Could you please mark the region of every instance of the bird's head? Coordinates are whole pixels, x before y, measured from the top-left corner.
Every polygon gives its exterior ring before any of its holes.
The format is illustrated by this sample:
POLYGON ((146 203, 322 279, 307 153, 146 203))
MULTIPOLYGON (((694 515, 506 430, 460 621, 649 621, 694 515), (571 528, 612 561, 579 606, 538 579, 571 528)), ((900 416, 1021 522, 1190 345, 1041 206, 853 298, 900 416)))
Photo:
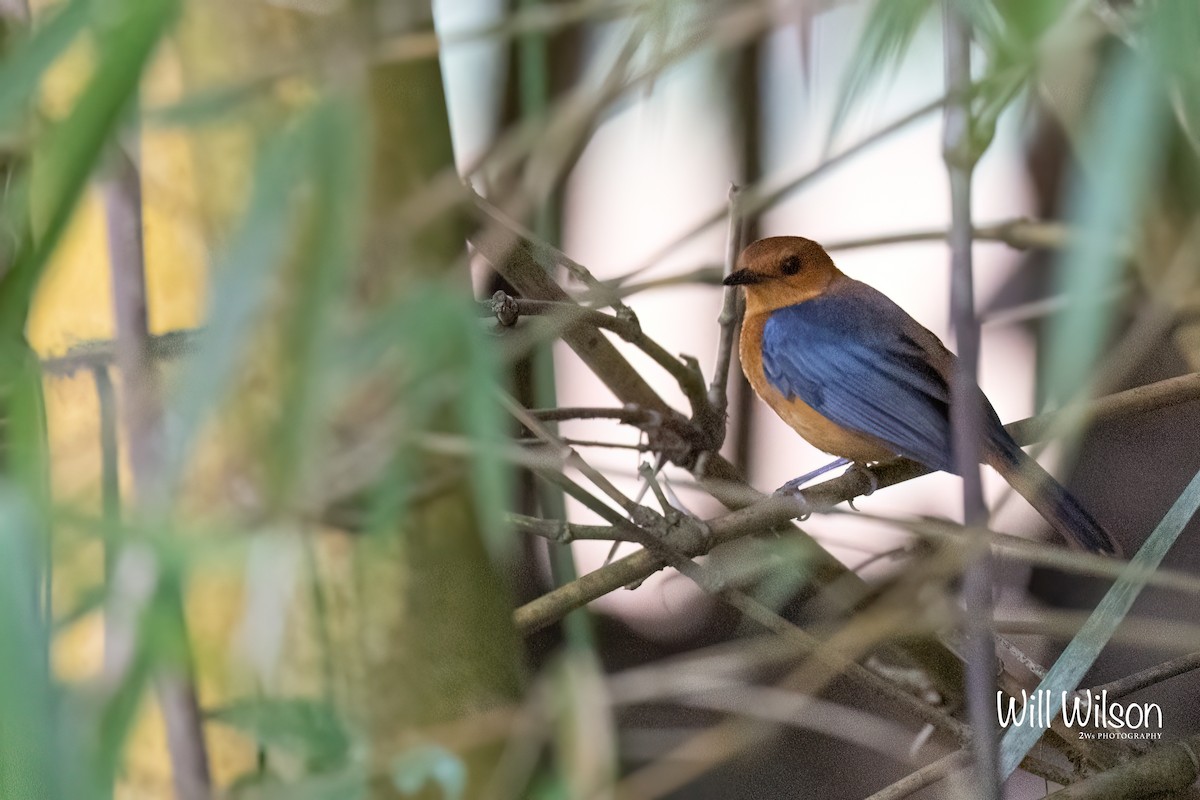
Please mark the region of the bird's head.
POLYGON ((746 289, 747 313, 753 314, 797 304, 822 294, 831 281, 840 274, 829 255, 819 243, 802 237, 771 237, 758 240, 746 247, 739 256, 735 269, 724 281, 725 286, 742 286, 746 289))

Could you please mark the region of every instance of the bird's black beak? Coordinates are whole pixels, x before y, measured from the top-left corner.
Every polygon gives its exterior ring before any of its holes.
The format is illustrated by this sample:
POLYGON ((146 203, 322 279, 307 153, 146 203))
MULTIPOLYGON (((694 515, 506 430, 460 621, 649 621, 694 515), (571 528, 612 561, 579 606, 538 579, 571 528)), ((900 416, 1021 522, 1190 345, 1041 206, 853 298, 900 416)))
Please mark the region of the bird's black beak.
POLYGON ((733 272, 723 280, 723 285, 728 286, 751 285, 760 283, 765 279, 764 275, 752 271, 748 269, 741 269, 733 272))

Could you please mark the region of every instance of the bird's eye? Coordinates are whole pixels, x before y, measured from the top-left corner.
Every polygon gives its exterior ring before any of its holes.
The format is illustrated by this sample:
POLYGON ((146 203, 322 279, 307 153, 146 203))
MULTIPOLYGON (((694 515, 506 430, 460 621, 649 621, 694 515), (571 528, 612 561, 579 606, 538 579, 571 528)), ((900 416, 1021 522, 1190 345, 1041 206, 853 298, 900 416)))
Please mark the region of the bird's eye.
POLYGON ((781 262, 781 271, 783 275, 788 276, 796 275, 801 270, 801 259, 796 255, 789 255, 781 262))

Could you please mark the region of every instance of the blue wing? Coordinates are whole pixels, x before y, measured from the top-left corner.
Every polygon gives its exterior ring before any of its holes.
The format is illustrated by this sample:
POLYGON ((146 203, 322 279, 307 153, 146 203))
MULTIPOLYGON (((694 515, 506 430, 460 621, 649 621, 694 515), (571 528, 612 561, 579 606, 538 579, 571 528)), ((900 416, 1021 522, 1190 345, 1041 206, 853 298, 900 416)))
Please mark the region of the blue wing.
POLYGON ((862 286, 871 296, 865 297, 858 291, 826 295, 773 312, 766 323, 763 336, 763 366, 768 381, 786 397, 797 398, 840 426, 878 438, 902 455, 937 470, 954 471, 949 422, 949 390, 944 377, 930 364, 928 353, 916 339, 904 332, 915 324, 905 312, 881 294, 862 286))

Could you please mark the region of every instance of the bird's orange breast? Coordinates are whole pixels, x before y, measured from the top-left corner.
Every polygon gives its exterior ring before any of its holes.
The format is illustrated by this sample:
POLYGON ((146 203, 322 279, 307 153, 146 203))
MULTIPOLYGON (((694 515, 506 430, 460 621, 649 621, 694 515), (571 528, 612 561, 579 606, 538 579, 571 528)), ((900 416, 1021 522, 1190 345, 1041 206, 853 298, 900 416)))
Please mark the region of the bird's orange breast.
POLYGON ((848 429, 828 419, 798 398, 787 398, 768 381, 763 368, 762 349, 763 333, 769 313, 746 314, 740 337, 739 353, 744 373, 757 394, 781 418, 807 441, 822 451, 860 463, 865 463, 893 458, 897 454, 875 437, 848 429))

